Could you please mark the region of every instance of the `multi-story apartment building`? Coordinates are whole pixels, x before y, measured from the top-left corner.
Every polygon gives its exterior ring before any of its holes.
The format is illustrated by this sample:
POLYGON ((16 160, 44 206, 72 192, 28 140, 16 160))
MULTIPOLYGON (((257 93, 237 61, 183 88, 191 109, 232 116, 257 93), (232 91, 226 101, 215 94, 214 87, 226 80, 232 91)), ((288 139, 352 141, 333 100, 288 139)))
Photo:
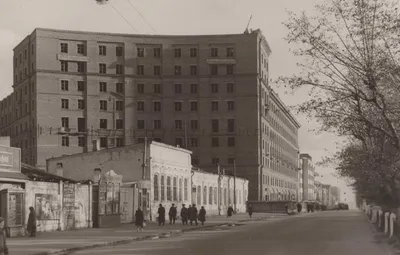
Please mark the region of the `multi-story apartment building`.
POLYGON ((182 36, 157 36, 36 29, 14 48, 14 92, 0 102, 1 134, 11 136, 11 145, 22 148, 22 158, 24 162, 41 167, 45 166, 47 158, 89 151, 96 147, 107 148, 143 142, 145 137, 169 144, 182 146, 193 151, 192 163, 208 171, 216 171, 219 163, 229 174, 235 162, 237 175, 245 177, 250 181, 249 193, 250 199, 279 199, 296 191, 296 176, 298 145, 298 130, 300 126, 268 84, 270 47, 259 29, 245 34, 182 36))
POLYGON ((301 167, 300 174, 299 178, 301 179, 302 187, 300 187, 302 195, 302 197, 301 201, 313 201, 316 199, 315 188, 315 167, 312 162, 312 158, 309 154, 303 153, 301 154, 300 155, 301 167))

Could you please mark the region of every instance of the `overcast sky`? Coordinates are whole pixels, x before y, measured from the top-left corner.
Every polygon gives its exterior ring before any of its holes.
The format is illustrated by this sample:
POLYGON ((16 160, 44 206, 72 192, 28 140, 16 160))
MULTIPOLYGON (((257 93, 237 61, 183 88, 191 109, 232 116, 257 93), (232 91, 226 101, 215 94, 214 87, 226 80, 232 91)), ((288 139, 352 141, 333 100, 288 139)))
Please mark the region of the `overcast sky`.
MULTIPOLYGON (((110 0, 112 4, 102 5, 95 4, 95 0, 0 0, 0 99, 11 93, 13 48, 37 27, 59 29, 91 31, 123 33, 178 34, 203 34, 242 33, 246 27, 249 17, 253 16, 249 27, 255 29, 260 28, 267 39, 272 49, 272 53, 270 61, 270 75, 273 80, 281 75, 290 75, 297 71, 296 66, 296 60, 289 51, 289 46, 283 39, 287 31, 282 24, 287 18, 286 9, 298 12, 303 10, 311 12, 314 4, 313 0, 223 0, 129 0, 110 0), (130 25, 116 12, 118 11, 129 21, 130 25), (141 13, 139 14, 134 7, 141 13)), ((302 126, 299 133, 300 151, 308 153, 313 157, 313 161, 318 161, 324 156, 335 152, 337 138, 331 134, 323 134, 317 135, 310 130, 317 128, 317 124, 301 116, 297 117, 302 126)), ((332 176, 333 170, 318 168, 323 177, 318 178, 326 183, 340 186, 349 195, 350 191, 343 183, 332 176)), ((307 99, 306 91, 293 96, 285 94, 283 89, 275 88, 286 104, 292 105, 307 99)), ((346 201, 353 200, 353 196, 349 196, 346 201)))

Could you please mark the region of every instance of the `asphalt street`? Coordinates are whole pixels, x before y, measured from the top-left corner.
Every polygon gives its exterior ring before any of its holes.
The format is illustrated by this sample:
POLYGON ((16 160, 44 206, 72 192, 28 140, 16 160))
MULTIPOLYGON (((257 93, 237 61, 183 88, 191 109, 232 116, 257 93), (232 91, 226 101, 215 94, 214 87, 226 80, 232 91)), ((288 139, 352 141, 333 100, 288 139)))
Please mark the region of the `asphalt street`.
POLYGON ((116 246, 105 247, 80 251, 72 254, 110 254, 117 255, 121 254, 148 255, 209 255, 213 254, 224 255, 241 255, 249 253, 253 255, 261 254, 266 255, 356 255, 387 255, 391 254, 386 244, 376 242, 372 231, 362 212, 358 211, 337 211, 311 214, 304 217, 300 217, 243 223, 234 227, 227 226, 204 230, 199 230, 163 239, 145 241, 116 246))

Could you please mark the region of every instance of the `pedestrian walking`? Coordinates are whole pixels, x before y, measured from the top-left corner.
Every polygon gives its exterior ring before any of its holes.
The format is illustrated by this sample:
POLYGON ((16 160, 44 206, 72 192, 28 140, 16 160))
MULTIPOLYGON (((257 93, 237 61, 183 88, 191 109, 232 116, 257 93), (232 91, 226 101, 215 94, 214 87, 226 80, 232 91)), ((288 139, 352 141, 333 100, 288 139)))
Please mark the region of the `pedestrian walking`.
POLYGON ((234 209, 233 211, 232 205, 231 204, 228 208, 227 213, 227 217, 229 217, 227 218, 232 217, 234 209))
POLYGON ((6 236, 4 228, 4 223, 5 225, 4 219, 0 217, 0 255, 8 255, 9 253, 9 252, 6 240, 6 236))
POLYGON ((284 208, 285 206, 285 211, 288 215, 289 213, 288 208, 288 204, 285 204, 284 208))
POLYGON ((142 231, 143 231, 143 229, 144 217, 143 212, 140 207, 136 210, 135 217, 135 224, 137 228, 137 232, 142 231))
POLYGON ((199 220, 201 223, 201 225, 204 225, 204 223, 206 220, 206 211, 204 207, 205 206, 201 206, 201 208, 199 212, 199 220))
POLYGON ((169 217, 170 225, 173 224, 175 224, 176 219, 177 215, 177 209, 173 203, 169 211, 169 217))
POLYGON ((252 205, 249 205, 248 208, 248 213, 250 217, 251 218, 252 218, 253 210, 252 205))
POLYGON ((198 224, 198 220, 197 222, 198 216, 198 211, 195 204, 193 204, 190 211, 189 212, 189 217, 190 223, 192 226, 194 221, 197 226, 198 224))
POLYGON ((29 207, 30 212, 28 217, 27 230, 30 234, 30 237, 36 237, 36 226, 37 228, 36 221, 36 213, 33 207, 31 207, 33 206, 29 207))
POLYGON ((158 210, 158 220, 159 226, 163 225, 164 227, 165 221, 165 208, 161 205, 163 204, 160 204, 158 210))
POLYGON ((299 214, 302 210, 302 206, 301 203, 297 203, 297 210, 299 214))
POLYGON ((185 207, 185 203, 184 205, 183 203, 180 215, 182 220, 182 224, 184 225, 186 224, 187 226, 188 222, 188 217, 189 213, 188 212, 188 208, 185 207))

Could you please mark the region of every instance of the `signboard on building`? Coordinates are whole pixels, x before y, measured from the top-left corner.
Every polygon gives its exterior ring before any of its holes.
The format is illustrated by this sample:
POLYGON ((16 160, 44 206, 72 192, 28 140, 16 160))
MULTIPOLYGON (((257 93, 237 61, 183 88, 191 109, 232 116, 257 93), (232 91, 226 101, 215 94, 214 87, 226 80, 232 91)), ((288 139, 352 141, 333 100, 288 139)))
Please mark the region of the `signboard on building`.
POLYGON ((21 150, 18 148, 4 146, 0 146, 0 171, 6 171, 21 172, 21 150))

